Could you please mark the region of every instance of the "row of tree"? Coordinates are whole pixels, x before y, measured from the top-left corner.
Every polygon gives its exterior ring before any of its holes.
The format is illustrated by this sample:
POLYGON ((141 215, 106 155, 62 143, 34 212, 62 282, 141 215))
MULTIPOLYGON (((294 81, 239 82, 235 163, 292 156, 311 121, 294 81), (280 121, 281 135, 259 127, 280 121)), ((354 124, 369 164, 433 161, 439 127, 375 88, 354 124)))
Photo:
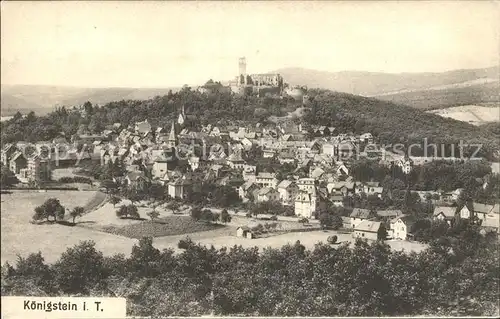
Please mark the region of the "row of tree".
POLYGON ((498 315, 498 289, 500 273, 497 238, 479 235, 473 226, 464 227, 444 234, 437 240, 431 241, 427 250, 412 253, 393 251, 381 241, 370 243, 359 239, 352 248, 346 244, 334 245, 318 244, 310 251, 298 242, 294 245, 286 245, 279 249, 243 248, 239 246, 217 249, 196 244, 189 240, 182 240, 178 247, 184 249, 178 255, 169 249, 161 251, 155 248, 151 238, 145 238, 132 248, 131 256, 118 255, 107 257, 95 249, 93 242, 83 242, 67 251, 54 264, 46 264, 40 253, 21 258, 14 265, 4 264, 2 274, 2 295, 22 295, 55 296, 69 294, 116 296, 128 298, 128 316, 196 316, 209 314, 222 315, 301 316, 408 316, 423 315, 456 316, 498 315))

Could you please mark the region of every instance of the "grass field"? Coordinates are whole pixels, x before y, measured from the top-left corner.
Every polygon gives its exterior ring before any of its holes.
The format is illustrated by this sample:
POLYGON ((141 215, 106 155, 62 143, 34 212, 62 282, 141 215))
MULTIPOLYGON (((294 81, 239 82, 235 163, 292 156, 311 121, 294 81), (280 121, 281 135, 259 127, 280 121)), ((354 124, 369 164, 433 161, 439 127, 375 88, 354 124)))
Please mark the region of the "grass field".
MULTIPOLYGON (((47 263, 56 261, 67 248, 72 247, 83 240, 93 240, 96 244, 96 248, 106 256, 122 253, 129 257, 133 245, 141 235, 162 236, 154 238, 154 246, 160 249, 171 248, 178 252, 177 243, 188 236, 194 241, 204 245, 218 247, 240 245, 244 247, 269 247, 278 248, 286 244, 293 244, 298 240, 308 248, 313 248, 317 242, 325 242, 330 235, 337 234, 339 242, 353 242, 351 235, 330 231, 309 231, 278 234, 269 237, 253 239, 239 238, 235 236, 237 226, 251 226, 267 222, 239 216, 233 216, 232 221, 224 226, 213 226, 192 221, 184 210, 184 215, 173 215, 171 211, 159 208, 161 218, 166 224, 153 224, 148 220, 134 220, 117 218, 115 212, 119 205, 115 208, 109 202, 101 206, 104 194, 84 191, 52 191, 42 192, 15 191, 9 194, 2 194, 1 219, 1 258, 2 264, 7 261, 14 264, 18 254, 22 256, 41 251, 47 263), (50 197, 57 197, 68 210, 81 205, 88 209, 97 208, 77 220, 78 225, 84 227, 70 227, 57 224, 34 225, 30 223, 34 208, 50 197), (107 226, 109 231, 113 230, 119 235, 103 232, 107 226)), ((426 245, 402 241, 387 241, 394 250, 421 251, 426 245)), ((294 221, 281 221, 279 231, 295 230, 306 227, 294 221)), ((151 209, 146 207, 138 207, 142 218, 151 209)), ((126 200, 121 204, 129 204, 126 200)))
POLYGON ((500 121, 500 106, 496 105, 497 106, 490 106, 468 105, 453 107, 442 109, 437 110, 429 111, 429 113, 437 114, 443 117, 452 118, 461 121, 476 125, 479 125, 490 122, 496 122, 500 121))
POLYGON ((71 227, 55 224, 34 225, 30 223, 34 208, 42 203, 47 199, 53 197, 60 199, 61 203, 68 210, 76 206, 86 206, 95 204, 96 198, 96 192, 62 191, 49 191, 41 193, 30 191, 13 191, 11 194, 1 194, 1 260, 2 264, 6 261, 15 262, 17 255, 26 256, 30 253, 41 251, 47 261, 56 261, 66 249, 77 244, 82 240, 95 240, 97 248, 103 251, 105 255, 122 252, 129 255, 134 240, 103 233, 79 227, 71 227))

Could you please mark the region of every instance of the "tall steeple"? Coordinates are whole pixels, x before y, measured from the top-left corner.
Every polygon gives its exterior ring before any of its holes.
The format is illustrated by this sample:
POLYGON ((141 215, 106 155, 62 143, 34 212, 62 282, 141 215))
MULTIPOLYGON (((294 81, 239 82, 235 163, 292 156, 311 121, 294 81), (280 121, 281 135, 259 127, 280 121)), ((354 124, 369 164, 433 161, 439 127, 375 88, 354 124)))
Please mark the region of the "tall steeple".
POLYGON ((181 108, 181 112, 178 117, 177 123, 182 126, 184 124, 185 120, 185 114, 184 103, 181 108))
POLYGON ((176 146, 177 144, 177 140, 175 132, 175 126, 173 121, 172 124, 168 139, 167 144, 168 147, 172 148, 176 146))

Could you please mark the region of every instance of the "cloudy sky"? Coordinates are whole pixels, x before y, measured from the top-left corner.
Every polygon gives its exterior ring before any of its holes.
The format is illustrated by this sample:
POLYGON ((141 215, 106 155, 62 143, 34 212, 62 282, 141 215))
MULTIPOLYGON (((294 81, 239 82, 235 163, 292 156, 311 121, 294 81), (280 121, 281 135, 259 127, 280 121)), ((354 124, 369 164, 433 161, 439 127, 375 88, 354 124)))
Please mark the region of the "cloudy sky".
POLYGON ((436 72, 464 68, 476 68, 497 65, 499 57, 500 7, 498 2, 479 1, 467 2, 377 2, 247 2, 169 3, 153 2, 1 2, 1 84, 39 84, 96 87, 163 87, 202 83, 209 78, 227 80, 236 75, 238 68, 238 57, 246 55, 249 73, 265 72, 284 67, 299 67, 330 71, 354 70, 379 72, 436 72))

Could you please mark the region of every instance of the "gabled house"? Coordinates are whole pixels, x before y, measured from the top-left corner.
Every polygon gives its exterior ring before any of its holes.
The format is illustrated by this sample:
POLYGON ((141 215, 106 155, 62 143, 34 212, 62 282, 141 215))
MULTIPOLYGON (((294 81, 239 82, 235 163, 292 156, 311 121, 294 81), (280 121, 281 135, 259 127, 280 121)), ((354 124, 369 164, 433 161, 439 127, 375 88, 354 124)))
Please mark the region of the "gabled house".
POLYGON ((262 187, 269 187, 276 188, 278 181, 275 173, 260 172, 256 177, 256 184, 260 185, 262 187))
POLYGON ((409 235, 411 235, 412 228, 416 220, 415 216, 409 215, 402 215, 391 219, 390 224, 390 232, 393 239, 405 240, 409 239, 409 235))
POLYGON ((15 174, 19 174, 21 169, 23 169, 27 167, 27 161, 22 152, 21 151, 17 151, 12 154, 12 155, 9 161, 9 170, 15 174))
POLYGON ((130 172, 126 175, 125 180, 126 185, 133 187, 137 189, 144 190, 148 188, 150 184, 150 180, 143 172, 139 171, 132 171, 134 172, 130 172))
POLYGON ((344 196, 350 196, 355 194, 355 185, 357 185, 353 182, 343 181, 338 181, 336 182, 330 182, 327 184, 327 188, 330 193, 334 192, 336 193, 340 193, 344 196))
POLYGON ((340 194, 331 194, 329 197, 330 202, 335 206, 338 207, 343 207, 344 205, 343 200, 343 196, 340 194))
POLYGON ((314 218, 314 213, 317 208, 317 200, 315 192, 300 191, 296 196, 294 204, 294 209, 295 215, 309 219, 314 218))
POLYGON ((265 187, 261 189, 260 189, 257 196, 256 201, 258 202, 275 201, 279 201, 280 197, 280 195, 276 189, 269 187, 265 187))
POLYGON ((364 221, 368 220, 371 216, 372 215, 370 210, 366 209, 358 208, 354 208, 350 215, 351 221, 351 227, 354 228, 359 224, 364 221))
POLYGON ((192 189, 192 181, 185 176, 183 176, 181 177, 169 182, 167 185, 168 195, 173 198, 179 198, 183 199, 187 197, 190 193, 192 189))
POLYGON ((381 226, 381 222, 376 221, 364 220, 363 221, 356 225, 352 234, 353 238, 359 238, 373 240, 377 240, 378 238, 378 232, 381 226))
POLYGON ((247 181, 239 187, 238 186, 238 190, 239 198, 244 202, 248 201, 248 199, 252 197, 251 194, 257 189, 259 189, 258 185, 251 181, 247 181))
POLYGON ((279 194, 280 200, 283 205, 291 205, 296 197, 298 193, 299 189, 295 182, 288 180, 283 180, 278 184, 277 189, 279 194))
POLYGON ((474 211, 472 205, 465 204, 458 208, 458 214, 461 220, 462 219, 471 219, 475 216, 474 211))
POLYGON ((387 220, 387 219, 391 219, 395 218, 399 216, 403 216, 403 214, 401 210, 377 210, 376 213, 377 217, 387 220))
POLYGON ((492 205, 483 204, 475 202, 472 205, 472 209, 474 214, 478 217, 479 220, 483 220, 484 221, 487 217, 493 210, 494 206, 492 205))
POLYGON ((226 160, 227 165, 233 169, 237 169, 239 170, 244 168, 245 162, 241 156, 241 154, 238 150, 237 152, 232 153, 226 160))
POLYGON ((457 209, 456 207, 438 206, 434 209, 433 215, 433 219, 436 220, 441 220, 446 221, 449 225, 455 218, 457 209))
POLYGON ((16 151, 17 150, 15 146, 13 144, 9 143, 8 143, 6 144, 5 144, 1 151, 1 161, 4 166, 9 166, 9 162, 11 157, 16 151))

